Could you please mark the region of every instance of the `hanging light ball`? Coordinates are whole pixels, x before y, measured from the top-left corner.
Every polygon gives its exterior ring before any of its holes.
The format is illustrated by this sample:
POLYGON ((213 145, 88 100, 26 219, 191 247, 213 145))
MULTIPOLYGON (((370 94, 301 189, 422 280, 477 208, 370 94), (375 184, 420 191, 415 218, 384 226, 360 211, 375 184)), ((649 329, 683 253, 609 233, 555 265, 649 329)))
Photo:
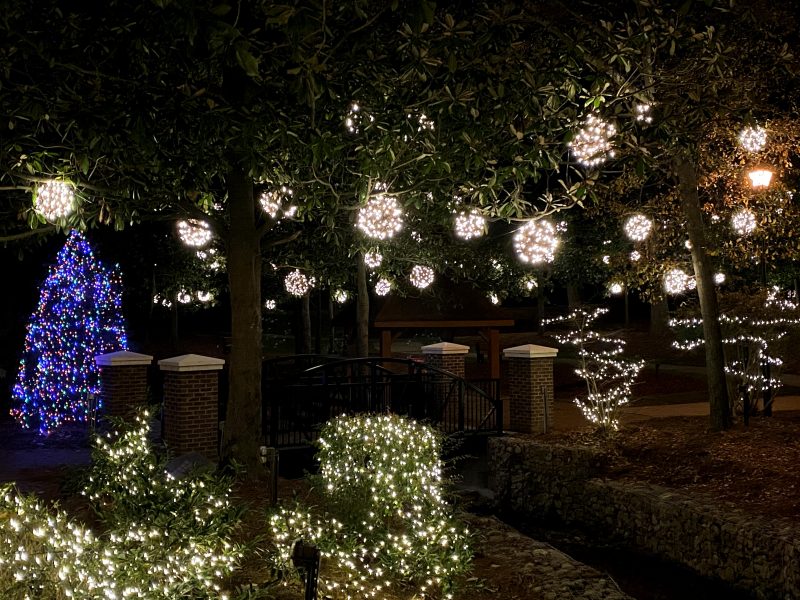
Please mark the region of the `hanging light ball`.
POLYGON ((199 301, 203 303, 207 303, 213 300, 214 295, 210 292, 204 291, 198 291, 196 295, 199 301))
POLYGON ((208 244, 212 238, 212 232, 209 223, 205 221, 197 219, 179 220, 177 224, 178 235, 182 242, 187 245, 193 247, 202 247, 208 244))
POLYGON ((370 250, 364 254, 364 260, 365 264, 368 268, 373 269, 380 267, 382 263, 383 257, 381 253, 377 250, 370 250))
POLYGON ((75 211, 76 207, 75 196, 73 188, 67 183, 59 181, 49 181, 37 186, 34 206, 36 211, 40 214, 49 222, 54 222, 61 218, 67 217, 75 211))
POLYGON ((641 253, 635 250, 631 252, 629 256, 631 261, 634 262, 638 262, 641 258, 641 253))
POLYGON ((767 133, 765 129, 759 126, 750 126, 743 128, 738 137, 739 143, 747 152, 754 153, 759 152, 764 148, 766 143, 767 133))
POLYGON ((495 293, 490 293, 489 296, 490 302, 495 305, 498 305, 500 302, 499 296, 495 293))
POLYGON ((609 292, 613 295, 619 295, 623 293, 624 289, 623 283, 616 282, 612 282, 609 286, 609 292))
POLYGON ((555 228, 549 221, 529 221, 515 233, 513 238, 515 250, 520 260, 525 263, 538 264, 545 262, 550 264, 554 259, 554 255, 559 243, 555 228))
POLYGON ((741 236, 745 236, 753 232, 756 227, 756 219, 754 214, 748 209, 741 209, 732 215, 731 223, 732 227, 737 234, 741 236))
POLYGON ((652 122, 652 116, 650 113, 652 105, 647 103, 640 103, 635 106, 635 115, 636 121, 648 124, 652 122))
POLYGON ((423 290, 433 283, 435 275, 433 270, 429 267, 420 265, 417 265, 412 268, 409 278, 410 282, 416 287, 423 290))
POLYGON ((184 288, 178 292, 177 297, 178 302, 182 304, 187 304, 192 301, 192 297, 184 288))
POLYGON ((714 283, 718 285, 722 285, 726 280, 726 276, 723 272, 719 272, 714 274, 714 283))
POLYGON ((532 291, 538 287, 538 283, 535 279, 531 277, 524 280, 524 286, 527 291, 532 291))
POLYGON ((576 160, 583 165, 590 168, 598 166, 614 155, 611 139, 616 133, 616 127, 591 113, 573 140, 569 143, 569 147, 576 160))
POLYGON ((634 214, 627 219, 624 225, 624 230, 626 235, 631 241, 638 242, 644 241, 650 234, 652 227, 652 221, 644 215, 638 214, 634 214))
POLYGON ((334 300, 338 303, 342 304, 348 301, 349 295, 346 290, 338 289, 334 294, 334 300))
POLYGON ((403 228, 403 212, 396 198, 390 195, 380 193, 372 198, 359 210, 356 225, 367 237, 383 240, 391 238, 403 228))
POLYGON ((377 282, 374 289, 376 294, 379 296, 386 296, 391 290, 392 286, 390 281, 385 278, 380 278, 377 282))
POLYGON ((268 299, 264 302, 264 306, 266 310, 275 310, 277 306, 277 304, 276 300, 272 299, 268 299))
POLYGON ((301 273, 298 268, 286 275, 284 282, 284 285, 287 292, 294 296, 301 297, 308 293, 313 285, 311 281, 307 278, 305 274, 301 273))
POLYGON ((476 238, 483 236, 486 230, 486 219, 478 212, 474 210, 470 212, 462 212, 456 215, 454 227, 456 236, 465 240, 476 238))
POLYGON ((674 295, 681 294, 689 288, 689 281, 691 279, 681 268, 673 268, 665 274, 663 282, 665 291, 669 294, 674 295))
POLYGON ((277 218, 283 206, 289 204, 283 211, 286 216, 291 217, 296 213, 296 207, 290 205, 290 201, 293 194, 293 190, 283 185, 279 190, 265 190, 258 199, 263 209, 273 219, 277 218))

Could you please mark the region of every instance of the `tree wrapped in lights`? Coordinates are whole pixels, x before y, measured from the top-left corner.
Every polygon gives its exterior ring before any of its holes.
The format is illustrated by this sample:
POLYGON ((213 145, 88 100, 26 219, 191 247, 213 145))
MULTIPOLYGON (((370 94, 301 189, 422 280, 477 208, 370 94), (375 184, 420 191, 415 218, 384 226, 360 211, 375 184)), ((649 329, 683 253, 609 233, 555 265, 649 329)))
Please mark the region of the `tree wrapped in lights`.
POLYGON ((644 365, 643 361, 626 360, 621 358, 624 348, 624 340, 608 337, 590 329, 591 324, 599 317, 609 311, 603 308, 598 308, 590 312, 580 308, 563 317, 547 320, 544 324, 566 323, 574 327, 569 332, 555 336, 560 343, 577 346, 580 365, 576 372, 586 383, 588 392, 586 398, 576 398, 575 402, 589 421, 598 425, 604 433, 615 431, 619 428, 619 409, 630 401, 632 385, 644 365))
POLYGON ((45 435, 66 421, 85 421, 87 414, 87 395, 100 393, 99 370, 95 363, 95 356, 128 348, 121 310, 121 281, 119 273, 109 269, 96 260, 88 242, 82 234, 73 230, 42 286, 39 303, 29 322, 17 379, 13 392, 14 405, 10 413, 26 428, 35 428, 45 435))
POLYGON ((452 510, 444 498, 439 438, 432 428, 395 415, 340 416, 326 424, 318 441, 320 470, 317 482, 324 501, 320 512, 301 506, 279 508, 270 518, 270 528, 276 545, 274 558, 278 572, 293 573, 290 556, 293 539, 301 538, 316 545, 322 552, 320 591, 331 598, 371 598, 395 587, 405 588, 416 597, 451 597, 453 579, 467 570, 471 557, 467 531, 452 517, 452 510))

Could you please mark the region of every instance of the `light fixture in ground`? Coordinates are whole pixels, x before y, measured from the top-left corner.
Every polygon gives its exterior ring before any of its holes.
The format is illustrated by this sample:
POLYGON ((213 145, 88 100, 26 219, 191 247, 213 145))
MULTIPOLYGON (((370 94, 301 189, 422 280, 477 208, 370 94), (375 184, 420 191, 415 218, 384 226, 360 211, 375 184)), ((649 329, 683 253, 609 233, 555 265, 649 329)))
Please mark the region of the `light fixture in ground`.
POLYGON ((182 242, 188 246, 199 248, 205 246, 211 241, 213 234, 209 223, 203 220, 197 219, 188 219, 178 221, 177 225, 178 235, 182 242))
POLYGON ((416 287, 420 289, 425 289, 433 283, 435 276, 433 269, 429 267, 421 265, 417 265, 412 268, 409 278, 410 282, 416 287))
POLYGON ((528 222, 515 233, 513 237, 514 247, 518 257, 522 262, 532 264, 551 263, 554 259, 554 255, 559 243, 555 227, 549 221, 538 220, 528 222))
POLYGON ((54 222, 66 217, 73 213, 76 208, 76 202, 73 188, 68 183, 52 180, 37 186, 36 191, 34 205, 35 210, 49 222, 54 222))

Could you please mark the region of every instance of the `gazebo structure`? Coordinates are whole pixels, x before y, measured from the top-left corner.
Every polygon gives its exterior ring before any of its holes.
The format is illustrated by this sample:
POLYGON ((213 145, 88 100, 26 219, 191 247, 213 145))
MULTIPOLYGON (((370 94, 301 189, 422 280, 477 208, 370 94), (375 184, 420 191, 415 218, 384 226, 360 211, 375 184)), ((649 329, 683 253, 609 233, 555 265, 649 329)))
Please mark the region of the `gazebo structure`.
POLYGON ((499 327, 512 327, 515 323, 514 319, 508 317, 504 310, 492 304, 485 295, 468 284, 457 284, 446 282, 437 283, 436 293, 424 291, 419 297, 400 297, 393 295, 387 297, 374 319, 373 327, 380 331, 380 351, 382 357, 391 357, 392 341, 405 330, 413 329, 448 330, 452 332, 469 333, 477 332, 484 337, 488 346, 488 356, 491 378, 496 379, 500 377, 499 327))

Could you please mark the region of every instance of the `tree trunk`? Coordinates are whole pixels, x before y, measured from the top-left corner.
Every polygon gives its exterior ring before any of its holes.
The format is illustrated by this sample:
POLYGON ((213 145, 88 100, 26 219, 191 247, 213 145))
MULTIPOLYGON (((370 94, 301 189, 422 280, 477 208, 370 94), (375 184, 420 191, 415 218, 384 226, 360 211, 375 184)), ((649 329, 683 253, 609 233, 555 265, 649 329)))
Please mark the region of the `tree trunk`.
POLYGON ((311 293, 310 291, 302 297, 302 342, 301 353, 306 354, 310 354, 312 351, 312 327, 311 320, 310 297, 311 293))
POLYGON ((253 480, 263 475, 259 459, 259 448, 261 441, 262 407, 261 398, 262 332, 260 290, 261 269, 260 240, 257 232, 252 182, 245 171, 235 167, 228 175, 228 198, 230 221, 229 237, 227 241, 227 264, 230 292, 232 338, 229 371, 229 395, 220 456, 226 461, 234 460, 244 466, 246 476, 253 480))
POLYGON ((663 296, 659 298, 652 298, 650 302, 650 334, 658 336, 662 336, 666 334, 668 330, 669 311, 668 306, 667 299, 663 296))
POLYGON ((575 308, 581 305, 580 290, 578 284, 574 283, 568 283, 566 287, 568 307, 571 309, 575 308))
POLYGON ((543 335, 544 329, 544 323, 545 315, 544 317, 545 308, 544 285, 545 281, 544 276, 541 271, 538 271, 536 275, 537 285, 537 313, 538 333, 543 335))
POLYGON ((356 353, 357 357, 365 357, 369 355, 369 342, 368 338, 369 330, 369 296, 367 282, 366 266, 364 262, 362 253, 356 254, 357 268, 357 294, 356 353))
POLYGON ((681 207, 686 218, 696 282, 700 305, 705 342, 706 364, 710 410, 710 423, 713 430, 722 430, 730 427, 731 419, 724 368, 724 355, 718 305, 711 266, 706 251, 704 228, 697 189, 696 167, 686 156, 681 156, 675 160, 675 168, 678 176, 681 207))

